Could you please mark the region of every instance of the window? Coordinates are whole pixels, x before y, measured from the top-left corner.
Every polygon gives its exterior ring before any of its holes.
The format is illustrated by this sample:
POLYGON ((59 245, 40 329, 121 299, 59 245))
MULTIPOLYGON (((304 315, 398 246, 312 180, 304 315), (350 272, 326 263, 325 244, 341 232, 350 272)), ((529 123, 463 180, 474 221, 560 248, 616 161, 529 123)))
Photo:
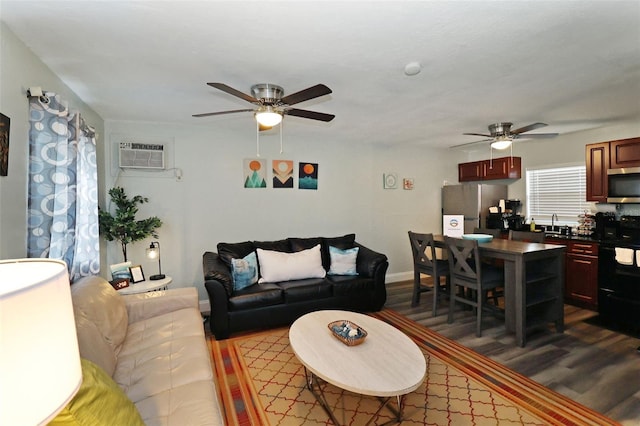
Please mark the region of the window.
POLYGON ((541 223, 551 223, 553 213, 557 214, 558 218, 557 223, 568 225, 576 225, 578 221, 578 215, 583 214, 586 210, 590 210, 590 204, 586 201, 586 174, 585 165, 565 167, 526 170, 527 217, 541 223))

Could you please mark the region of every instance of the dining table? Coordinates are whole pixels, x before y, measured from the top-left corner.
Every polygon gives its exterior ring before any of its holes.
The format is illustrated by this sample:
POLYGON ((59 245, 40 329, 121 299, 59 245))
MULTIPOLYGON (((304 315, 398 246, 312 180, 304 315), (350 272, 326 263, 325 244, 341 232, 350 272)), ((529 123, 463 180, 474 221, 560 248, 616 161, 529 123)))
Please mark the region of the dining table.
MULTIPOLYGON (((521 348, 526 345, 527 331, 553 322, 557 333, 564 333, 564 309, 563 302, 566 246, 562 245, 526 242, 496 238, 490 241, 478 243, 479 253, 482 259, 498 259, 504 266, 504 303, 505 325, 507 331, 515 334, 517 343, 521 348)), ((435 246, 447 250, 443 235, 434 235, 435 246)))

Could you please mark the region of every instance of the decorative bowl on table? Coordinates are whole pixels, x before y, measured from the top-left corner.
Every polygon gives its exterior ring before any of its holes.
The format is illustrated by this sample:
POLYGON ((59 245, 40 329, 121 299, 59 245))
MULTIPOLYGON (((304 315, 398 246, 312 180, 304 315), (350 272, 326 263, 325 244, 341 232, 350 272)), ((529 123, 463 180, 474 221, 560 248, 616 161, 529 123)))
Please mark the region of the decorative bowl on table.
POLYGON ((349 346, 354 346, 363 343, 368 333, 362 328, 356 324, 347 320, 338 320, 328 324, 329 329, 335 337, 343 343, 349 346))
POLYGON ((492 241, 493 237, 492 235, 486 234, 465 234, 461 236, 463 239, 472 240, 477 240, 479 244, 480 243, 488 242, 492 241))

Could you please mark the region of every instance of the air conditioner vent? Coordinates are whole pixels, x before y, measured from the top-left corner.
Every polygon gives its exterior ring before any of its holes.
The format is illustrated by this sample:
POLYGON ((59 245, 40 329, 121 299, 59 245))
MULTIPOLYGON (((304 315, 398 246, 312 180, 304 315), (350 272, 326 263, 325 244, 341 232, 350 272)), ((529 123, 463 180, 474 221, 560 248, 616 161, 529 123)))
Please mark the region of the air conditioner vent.
POLYGON ((160 144, 154 144, 127 142, 120 142, 119 147, 119 168, 125 168, 148 169, 165 169, 164 145, 160 144))

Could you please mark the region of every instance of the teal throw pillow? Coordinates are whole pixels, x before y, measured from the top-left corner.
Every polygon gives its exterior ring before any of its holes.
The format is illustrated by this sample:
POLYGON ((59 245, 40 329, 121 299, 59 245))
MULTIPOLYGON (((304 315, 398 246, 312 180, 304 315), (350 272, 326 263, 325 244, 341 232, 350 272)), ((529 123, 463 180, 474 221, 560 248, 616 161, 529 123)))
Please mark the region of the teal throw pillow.
POLYGON ((232 259, 232 271, 233 287, 234 291, 237 291, 257 283, 258 279, 258 270, 257 257, 255 251, 249 254, 242 259, 232 259))
POLYGON ((359 249, 358 247, 343 250, 330 245, 329 250, 331 263, 330 266, 329 275, 358 275, 356 268, 356 261, 359 249))

